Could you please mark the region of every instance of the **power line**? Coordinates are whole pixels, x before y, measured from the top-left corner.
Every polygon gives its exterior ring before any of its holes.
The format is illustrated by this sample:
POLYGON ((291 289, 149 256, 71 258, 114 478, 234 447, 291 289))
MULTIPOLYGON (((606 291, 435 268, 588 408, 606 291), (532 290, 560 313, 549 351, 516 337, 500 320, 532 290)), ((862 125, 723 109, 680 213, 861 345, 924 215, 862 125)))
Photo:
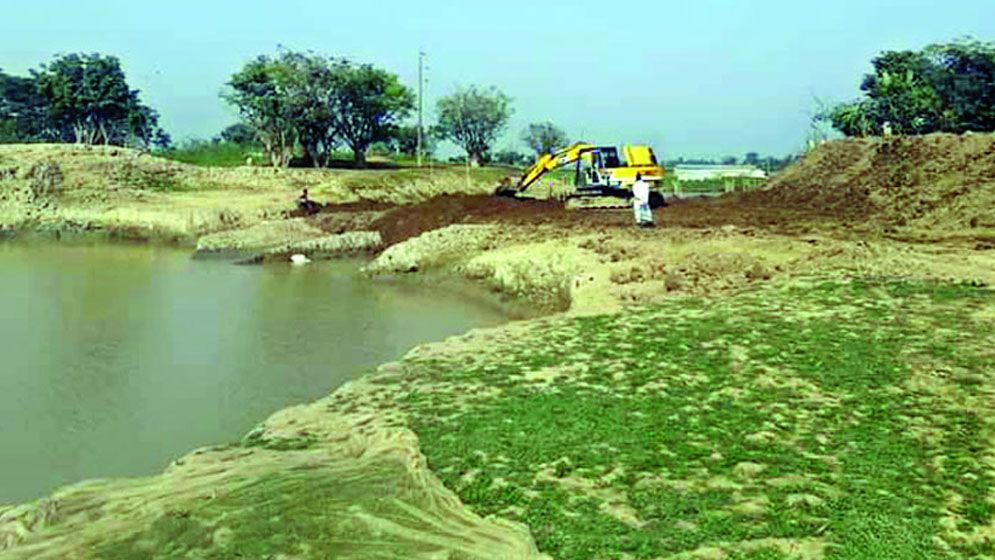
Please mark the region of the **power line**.
POLYGON ((419 57, 418 80, 418 113, 416 158, 418 167, 422 167, 423 149, 423 128, 424 106, 424 94, 423 90, 425 81, 424 76, 424 60, 427 55, 424 51, 419 51, 419 57))

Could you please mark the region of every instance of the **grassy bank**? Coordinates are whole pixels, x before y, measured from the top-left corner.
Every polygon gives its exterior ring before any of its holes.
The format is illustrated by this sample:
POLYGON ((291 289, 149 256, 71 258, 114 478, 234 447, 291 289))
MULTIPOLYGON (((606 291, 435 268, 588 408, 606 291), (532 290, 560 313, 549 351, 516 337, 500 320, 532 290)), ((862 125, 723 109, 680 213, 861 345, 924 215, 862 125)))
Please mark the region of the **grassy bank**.
POLYGON ((409 377, 412 381, 400 403, 408 415, 431 467, 475 512, 523 521, 530 527, 541 550, 559 558, 873 558, 958 558, 991 553, 995 472, 991 469, 993 425, 985 405, 995 392, 991 366, 995 357, 995 297, 992 292, 968 285, 871 281, 798 283, 713 301, 683 299, 618 315, 581 318, 559 323, 478 358, 462 355, 413 361, 409 377))

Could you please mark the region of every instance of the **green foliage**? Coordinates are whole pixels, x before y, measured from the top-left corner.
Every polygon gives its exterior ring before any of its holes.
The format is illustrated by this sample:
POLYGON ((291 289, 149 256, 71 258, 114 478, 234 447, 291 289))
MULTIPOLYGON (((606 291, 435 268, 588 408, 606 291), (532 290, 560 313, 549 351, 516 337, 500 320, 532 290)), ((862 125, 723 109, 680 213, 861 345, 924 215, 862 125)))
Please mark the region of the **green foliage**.
POLYGON ((396 75, 370 65, 353 65, 347 61, 313 54, 286 51, 275 57, 261 56, 247 64, 231 78, 222 97, 236 107, 262 143, 273 166, 289 166, 296 146, 300 145, 306 162, 317 167, 327 165, 336 143, 343 140, 353 151, 355 163, 364 165, 366 152, 373 143, 390 140, 399 120, 408 114, 414 105, 414 96, 410 89, 400 83, 396 75))
POLYGON ((881 126, 883 122, 876 113, 876 105, 870 100, 859 100, 840 104, 832 108, 826 116, 832 123, 834 127, 846 136, 857 137, 864 137, 882 133, 881 126))
POLYGON ((236 107, 242 117, 255 131, 256 136, 262 143, 272 165, 276 167, 284 167, 289 165, 296 139, 294 99, 291 92, 294 84, 286 62, 266 56, 261 56, 244 65, 240 71, 232 76, 222 96, 225 100, 236 107))
POLYGON ((35 79, 8 75, 0 71, 0 142, 25 142, 49 140, 57 140, 56 133, 48 114, 47 102, 38 91, 38 85, 35 79))
POLYGON ((369 65, 358 65, 343 64, 338 66, 333 74, 333 109, 331 113, 334 132, 353 150, 356 165, 365 166, 365 153, 371 144, 391 139, 399 121, 409 114, 414 107, 415 97, 412 91, 401 83, 396 75, 369 65))
POLYGON ((326 58, 317 55, 286 52, 280 58, 281 75, 286 84, 285 97, 290 114, 291 124, 295 130, 298 142, 302 149, 305 162, 317 167, 327 165, 330 155, 336 144, 333 115, 337 108, 335 99, 336 91, 336 73, 345 67, 346 63, 341 60, 326 58))
MULTIPOLYGON (((401 154, 413 157, 417 156, 418 136, 418 129, 417 125, 404 125, 395 128, 390 143, 395 150, 401 154)), ((428 130, 423 130, 422 139, 422 154, 427 157, 431 157, 437 148, 437 138, 428 130)))
POLYGON ((543 122, 541 123, 531 123, 522 133, 522 140, 538 157, 544 154, 552 153, 557 149, 564 147, 569 143, 566 133, 561 129, 551 122, 543 122))
POLYGON ((472 86, 467 88, 461 88, 451 95, 440 99, 437 106, 439 121, 435 131, 439 137, 450 140, 459 145, 465 150, 472 161, 479 163, 485 161, 492 145, 498 136, 504 129, 512 113, 511 98, 493 87, 485 89, 472 86))
POLYGON ((995 131, 995 44, 976 41, 959 41, 953 43, 932 45, 920 51, 886 51, 872 61, 874 71, 864 77, 861 88, 866 98, 834 106, 819 116, 847 136, 867 136, 891 132, 897 134, 921 134, 933 132, 995 131))
POLYGON ((46 101, 48 112, 53 124, 60 130, 59 137, 67 137, 78 143, 93 144, 140 145, 146 147, 153 145, 167 146, 170 138, 159 128, 157 112, 141 103, 138 90, 130 89, 118 57, 93 53, 89 54, 72 54, 60 56, 34 73, 39 92, 46 101))
POLYGON ((229 126, 222 130, 219 137, 223 142, 239 145, 251 145, 257 142, 255 132, 249 125, 240 122, 229 126))
POLYGON ((952 114, 952 130, 958 132, 969 130, 980 131, 995 131, 995 43, 985 43, 978 41, 965 40, 948 44, 940 44, 929 46, 925 51, 933 66, 939 69, 934 78, 937 90, 952 114))

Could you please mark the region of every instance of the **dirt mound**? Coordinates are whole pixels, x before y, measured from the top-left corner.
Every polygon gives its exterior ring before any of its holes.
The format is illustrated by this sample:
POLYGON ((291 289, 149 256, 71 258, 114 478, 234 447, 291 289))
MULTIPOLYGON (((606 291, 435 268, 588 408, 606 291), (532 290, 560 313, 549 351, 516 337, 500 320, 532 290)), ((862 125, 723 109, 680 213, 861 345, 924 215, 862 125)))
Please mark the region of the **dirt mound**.
POLYGON ((505 197, 448 195, 439 197, 417 204, 397 208, 373 223, 370 228, 379 231, 386 245, 391 245, 419 235, 422 233, 457 223, 482 223, 497 222, 506 223, 550 219, 568 213, 560 202, 553 201, 519 200, 505 197))
POLYGON ((948 230, 995 226, 995 217, 990 210, 995 204, 995 135, 985 134, 958 136, 946 134, 935 134, 924 136, 841 140, 822 145, 772 181, 766 189, 743 195, 740 200, 747 203, 812 211, 844 219, 868 219, 896 226, 914 226, 948 230))

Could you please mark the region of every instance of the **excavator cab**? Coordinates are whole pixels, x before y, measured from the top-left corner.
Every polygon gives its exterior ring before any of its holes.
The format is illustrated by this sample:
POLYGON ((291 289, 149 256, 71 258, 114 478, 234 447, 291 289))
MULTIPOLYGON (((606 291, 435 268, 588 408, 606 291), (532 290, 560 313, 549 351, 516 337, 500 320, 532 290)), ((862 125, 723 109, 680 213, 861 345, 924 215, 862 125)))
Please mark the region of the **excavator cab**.
POLYGON ((595 151, 601 158, 602 167, 607 168, 616 168, 623 166, 619 157, 618 150, 614 147, 600 147, 595 151))

